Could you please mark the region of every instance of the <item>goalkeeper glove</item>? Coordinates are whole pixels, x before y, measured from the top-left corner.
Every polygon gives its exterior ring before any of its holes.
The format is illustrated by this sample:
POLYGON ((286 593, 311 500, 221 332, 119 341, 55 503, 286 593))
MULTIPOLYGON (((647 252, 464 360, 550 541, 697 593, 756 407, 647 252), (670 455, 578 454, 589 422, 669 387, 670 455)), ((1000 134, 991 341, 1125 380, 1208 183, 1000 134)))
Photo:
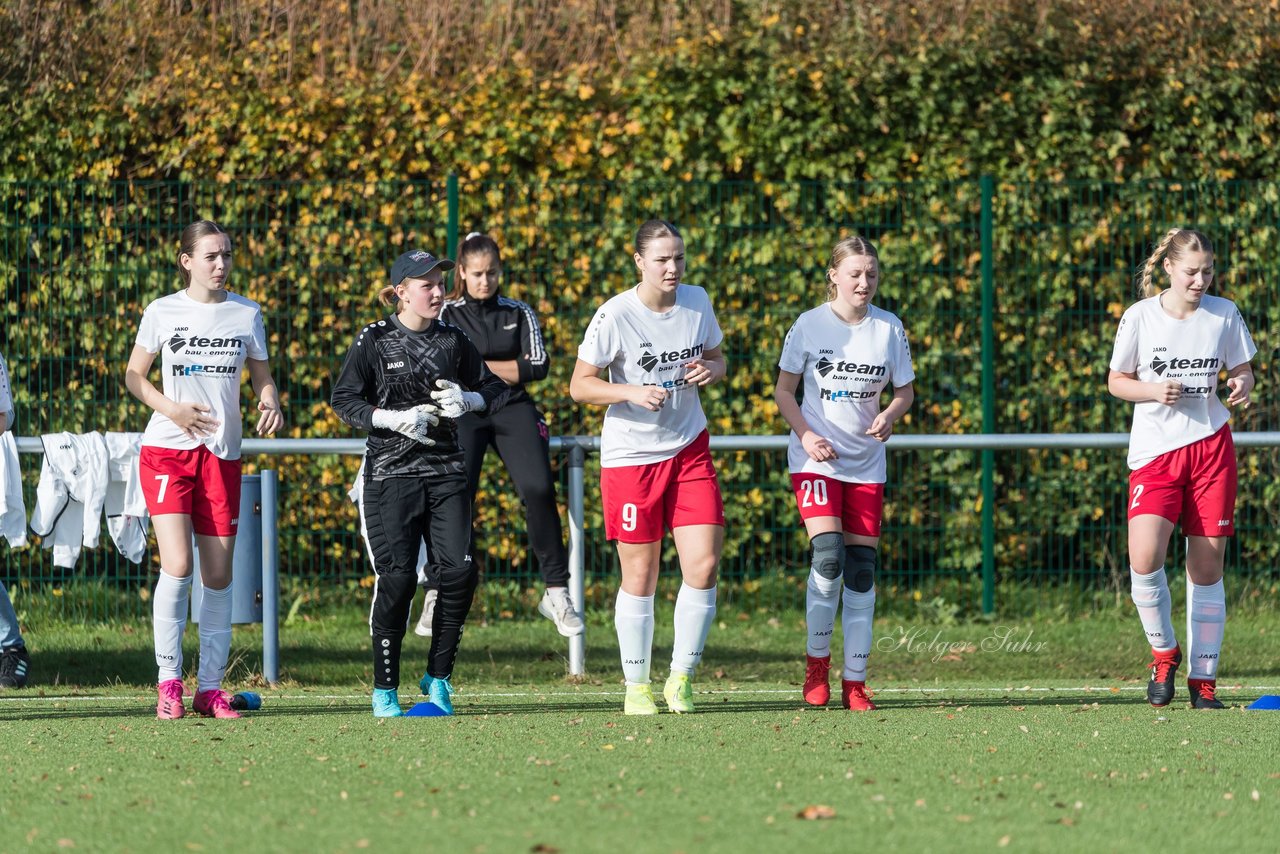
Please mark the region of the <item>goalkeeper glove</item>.
POLYGON ((436 384, 440 390, 430 393, 435 403, 435 411, 446 418, 455 419, 468 412, 484 410, 486 404, 480 393, 465 391, 456 383, 442 379, 437 379, 436 384))
POLYGON ((430 446, 436 442, 428 437, 429 429, 439 423, 439 418, 433 413, 431 404, 422 404, 407 410, 392 410, 378 409, 373 413, 372 420, 373 426, 398 432, 419 443, 430 446))

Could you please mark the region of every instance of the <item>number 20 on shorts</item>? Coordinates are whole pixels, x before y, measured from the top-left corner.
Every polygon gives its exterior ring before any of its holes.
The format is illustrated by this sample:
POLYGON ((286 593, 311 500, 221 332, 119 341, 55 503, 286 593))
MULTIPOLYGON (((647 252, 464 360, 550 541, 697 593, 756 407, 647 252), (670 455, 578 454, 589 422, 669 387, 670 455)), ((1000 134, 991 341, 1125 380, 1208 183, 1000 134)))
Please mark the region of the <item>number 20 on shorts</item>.
POLYGON ((802 508, 817 506, 826 506, 828 502, 827 484, 825 480, 819 479, 806 479, 800 481, 801 503, 802 508))

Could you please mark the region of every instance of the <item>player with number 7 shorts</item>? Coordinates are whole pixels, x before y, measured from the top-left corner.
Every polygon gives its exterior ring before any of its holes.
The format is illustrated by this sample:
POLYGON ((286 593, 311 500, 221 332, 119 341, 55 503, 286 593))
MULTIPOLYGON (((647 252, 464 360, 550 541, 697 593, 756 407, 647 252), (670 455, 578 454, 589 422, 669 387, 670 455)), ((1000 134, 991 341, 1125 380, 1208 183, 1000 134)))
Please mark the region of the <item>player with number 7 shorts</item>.
POLYGON ((685 267, 685 245, 678 230, 668 222, 650 219, 637 232, 633 259, 641 278, 637 286, 608 300, 595 314, 580 345, 569 391, 582 404, 607 405, 601 439, 601 488, 607 538, 616 542, 622 577, 614 613, 626 686, 625 714, 657 714, 650 683, 655 594, 665 531, 671 530, 678 554, 683 580, 676 602, 671 672, 663 690, 668 709, 678 713, 694 712, 691 683, 716 611, 717 570, 723 543, 724 512, 716 472, 709 454, 709 439, 698 390, 724 378, 727 370, 721 347, 723 337, 705 289, 681 283, 685 267))
POLYGON ((807 646, 803 699, 811 706, 825 706, 829 700, 830 647, 836 610, 841 601, 844 650, 842 706, 860 712, 875 708, 866 691, 866 670, 871 646, 886 465, 885 446, 894 424, 912 405, 914 372, 905 331, 898 317, 873 305, 880 274, 878 254, 871 242, 854 235, 837 243, 826 273, 827 303, 802 314, 787 334, 780 360, 774 400, 791 429, 788 459, 798 507, 810 539, 812 559, 806 594, 807 646), (886 392, 892 396, 882 411, 879 402, 886 392), (803 381, 803 406, 796 398, 803 381))
POLYGON ((159 671, 157 717, 164 720, 184 717, 182 643, 193 568, 192 535, 199 550, 203 594, 199 611, 200 654, 193 710, 207 717, 238 718, 221 686, 229 655, 232 611, 232 562, 240 508, 242 416, 240 410, 241 370, 247 366, 258 401, 258 434, 272 434, 284 424, 278 392, 268 366, 267 342, 262 312, 256 303, 226 290, 232 267, 232 239, 212 221, 197 221, 183 230, 177 264, 186 289, 153 301, 146 307, 126 370, 126 388, 153 411, 143 437, 139 463, 140 483, 156 535, 161 567, 153 596, 153 623, 156 661, 159 671), (161 356, 162 390, 155 387, 147 377, 157 354, 161 356))

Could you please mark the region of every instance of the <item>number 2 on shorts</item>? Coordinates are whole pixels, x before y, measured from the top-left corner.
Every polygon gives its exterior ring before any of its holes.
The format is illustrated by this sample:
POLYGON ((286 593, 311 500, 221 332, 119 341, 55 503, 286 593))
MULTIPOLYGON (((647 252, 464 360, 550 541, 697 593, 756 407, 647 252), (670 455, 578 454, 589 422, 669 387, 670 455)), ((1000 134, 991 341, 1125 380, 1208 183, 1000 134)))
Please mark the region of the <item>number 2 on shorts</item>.
POLYGON ((622 530, 630 532, 635 531, 637 522, 637 506, 633 503, 624 503, 621 511, 622 519, 622 530))
POLYGON ((160 481, 160 485, 156 499, 157 503, 163 503, 167 489, 170 475, 166 474, 161 475, 155 475, 156 480, 160 481))
POLYGON ((1131 505, 1131 509, 1137 508, 1139 503, 1140 496, 1144 490, 1144 484, 1137 484, 1133 490, 1133 499, 1131 505))

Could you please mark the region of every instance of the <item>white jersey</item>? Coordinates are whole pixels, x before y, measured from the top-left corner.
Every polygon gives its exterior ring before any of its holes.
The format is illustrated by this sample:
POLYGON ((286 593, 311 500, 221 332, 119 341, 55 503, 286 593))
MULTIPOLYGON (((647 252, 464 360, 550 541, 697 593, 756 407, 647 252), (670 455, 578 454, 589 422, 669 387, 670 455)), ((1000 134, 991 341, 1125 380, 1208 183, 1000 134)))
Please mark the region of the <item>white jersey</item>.
POLYGON ((1257 350, 1237 307, 1228 299, 1204 295, 1198 309, 1182 320, 1165 313, 1158 294, 1130 306, 1120 321, 1109 369, 1124 373, 1135 373, 1140 381, 1153 383, 1174 379, 1182 384, 1182 395, 1174 406, 1150 401, 1135 404, 1128 459, 1130 469, 1138 469, 1160 455, 1214 435, 1229 419, 1229 411, 1216 395, 1219 371, 1249 362, 1257 350))
POLYGON ((881 410, 880 400, 883 390, 905 386, 915 379, 906 333, 900 320, 893 314, 871 305, 861 322, 850 324, 840 319, 828 303, 803 313, 791 327, 784 342, 779 369, 803 377, 802 415, 812 430, 830 441, 838 459, 817 463, 809 457, 795 431, 790 432, 788 460, 791 473, 814 473, 853 483, 884 483, 886 479, 885 445, 865 433, 881 410))
POLYGON ((606 411, 601 440, 601 465, 606 468, 650 464, 673 458, 706 429, 706 419, 701 407, 698 386, 685 384, 685 364, 722 343, 723 337, 705 289, 679 283, 674 307, 664 312, 653 312, 643 304, 634 288, 610 299, 597 311, 578 350, 578 359, 608 371, 610 383, 661 386, 670 393, 665 406, 655 412, 629 402, 611 404, 606 411))
POLYGON ((142 443, 146 446, 186 450, 204 444, 220 459, 233 460, 240 458, 242 427, 240 404, 241 371, 247 358, 264 361, 268 358, 264 322, 258 304, 231 292, 222 303, 199 303, 182 291, 154 300, 144 312, 136 343, 150 353, 161 352, 162 394, 176 402, 191 402, 209 405, 211 417, 221 422, 211 435, 193 440, 166 416, 156 411, 149 421, 142 443))

